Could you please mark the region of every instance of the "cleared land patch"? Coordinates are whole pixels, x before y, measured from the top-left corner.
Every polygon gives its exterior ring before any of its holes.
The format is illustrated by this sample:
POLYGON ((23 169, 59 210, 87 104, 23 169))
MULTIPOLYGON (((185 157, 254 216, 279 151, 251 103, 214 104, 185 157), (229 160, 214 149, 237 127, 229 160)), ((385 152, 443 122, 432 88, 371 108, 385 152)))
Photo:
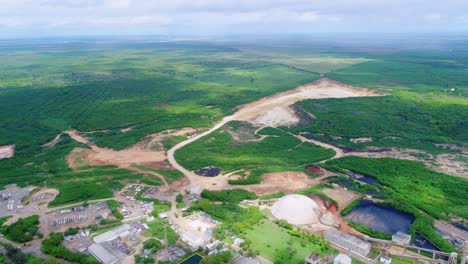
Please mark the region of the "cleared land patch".
POLYGON ((240 143, 234 140, 232 136, 222 130, 218 130, 178 151, 176 156, 183 166, 192 171, 205 167, 214 166, 221 168, 224 174, 228 172, 242 170, 250 170, 251 174, 246 178, 230 181, 233 184, 245 184, 260 183, 262 174, 267 172, 290 171, 302 171, 305 166, 311 163, 334 156, 334 151, 309 143, 305 143, 288 134, 276 129, 270 128, 270 130, 261 130, 258 134, 267 135, 273 135, 276 137, 267 137, 259 142, 240 143))
POLYGON ((0 146, 0 159, 10 158, 14 156, 15 148, 15 146, 13 145, 8 145, 4 146, 0 146))
POLYGON ((299 119, 290 107, 293 104, 299 101, 310 99, 335 98, 378 96, 383 96, 386 94, 373 90, 349 85, 326 78, 322 78, 314 82, 300 86, 294 89, 272 95, 250 103, 239 106, 237 111, 230 119, 237 120, 250 121, 256 124, 275 127, 285 125, 290 126, 298 123, 299 119))

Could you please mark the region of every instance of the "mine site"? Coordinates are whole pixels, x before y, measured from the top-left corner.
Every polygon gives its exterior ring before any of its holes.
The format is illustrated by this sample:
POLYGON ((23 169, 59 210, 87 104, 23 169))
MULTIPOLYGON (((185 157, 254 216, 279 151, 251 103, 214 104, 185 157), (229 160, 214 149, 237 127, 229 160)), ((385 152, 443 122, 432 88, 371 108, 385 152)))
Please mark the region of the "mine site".
MULTIPOLYGON (((292 228, 306 239, 324 239, 330 246, 325 252, 342 252, 335 258, 351 258, 367 263, 381 262, 390 256, 420 263, 455 263, 457 253, 443 251, 420 232, 413 238, 410 231, 416 219, 414 215, 385 204, 384 185, 374 178, 348 170, 337 172, 321 165, 333 160, 345 157, 392 158, 419 160, 402 150, 394 149, 379 151, 349 151, 332 144, 282 130, 284 134, 262 134, 265 128, 280 128, 300 125, 311 121, 304 120, 304 110, 297 112, 296 102, 309 99, 364 97, 381 97, 387 94, 364 88, 356 87, 324 78, 317 81, 249 103, 237 107, 235 113, 224 118, 210 129, 204 131, 188 128, 167 131, 147 136, 131 147, 121 150, 100 147, 91 139, 94 132, 64 131, 41 147, 52 148, 66 136, 83 145, 72 150, 66 158, 69 168, 76 171, 92 166, 114 166, 160 179, 162 185, 157 187, 144 184, 127 184, 122 189, 114 191, 112 197, 57 207, 47 206, 58 194, 58 190, 31 186, 26 188, 10 185, 1 193, 0 216, 5 225, 10 225, 21 219, 29 219, 37 215, 41 223, 36 232, 44 236, 59 232, 64 234, 62 245, 71 252, 92 256, 102 263, 133 263, 135 255, 163 263, 167 262, 194 263, 205 255, 216 255, 228 250, 245 250, 247 241, 251 241, 246 250, 260 250, 264 247, 278 247, 255 237, 262 233, 262 228, 268 228, 284 239, 292 235, 280 228, 292 228), (311 144, 335 153, 315 165, 311 163, 300 170, 262 173, 258 183, 243 185, 230 184, 234 181, 251 177, 254 172, 247 167, 229 171, 214 165, 193 170, 183 167, 174 155, 179 149, 207 138, 218 132, 229 135, 237 144, 254 144, 287 136, 298 141, 299 145, 311 144), (244 210, 255 210, 263 219, 261 224, 255 224, 239 236, 232 233, 222 241, 217 233, 224 223, 217 217, 213 217, 209 210, 215 210, 219 202, 244 210), (166 139, 181 138, 168 149, 166 139), (363 228, 373 229, 378 238, 367 235, 363 228), (206 209, 199 210, 202 201, 213 203, 206 209), (238 128, 228 125, 233 122, 241 122, 238 128), (170 177, 175 172, 181 173, 176 178, 170 177)), ((467 252, 464 241, 467 237, 466 226, 462 222, 437 221, 435 231, 461 252, 467 252)), ((267 252, 256 257, 234 256, 234 263, 272 263, 267 252)), ((320 263, 333 257, 317 255, 310 246, 297 249, 306 253, 305 263, 320 263)), ((25 253, 40 254, 36 239, 21 245, 25 253)), ((14 146, 2 147, 3 158, 13 156, 14 146)), ((355 143, 369 142, 371 139, 353 139, 355 143)), ((311 111, 306 117, 314 121, 316 117, 311 111)), ((428 167, 437 167, 432 156, 428 167)), ((252 211, 245 218, 258 217, 252 211)))
POLYGON ((466 3, 415 3, 410 2, 340 3, 270 1, 266 2, 200 1, 80 1, 72 4, 55 1, 30 2, 6 0, 0 24, 0 213, 0 264, 331 264, 467 264, 468 258, 468 39, 463 18, 466 3))

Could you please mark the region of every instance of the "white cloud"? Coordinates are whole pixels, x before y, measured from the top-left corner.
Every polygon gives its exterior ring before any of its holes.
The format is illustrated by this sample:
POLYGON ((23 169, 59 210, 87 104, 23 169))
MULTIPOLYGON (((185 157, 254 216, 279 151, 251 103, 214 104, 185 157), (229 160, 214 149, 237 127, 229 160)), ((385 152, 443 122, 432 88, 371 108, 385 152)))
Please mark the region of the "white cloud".
POLYGON ((129 31, 133 28, 135 32, 156 33, 164 32, 201 34, 210 33, 253 33, 260 31, 267 33, 309 32, 322 31, 384 31, 443 31, 448 29, 467 31, 466 24, 468 9, 468 0, 435 1, 419 0, 336 0, 332 1, 310 0, 0 0, 0 38, 6 28, 24 35, 31 34, 53 33, 54 31, 75 34, 118 32, 123 28, 129 31))

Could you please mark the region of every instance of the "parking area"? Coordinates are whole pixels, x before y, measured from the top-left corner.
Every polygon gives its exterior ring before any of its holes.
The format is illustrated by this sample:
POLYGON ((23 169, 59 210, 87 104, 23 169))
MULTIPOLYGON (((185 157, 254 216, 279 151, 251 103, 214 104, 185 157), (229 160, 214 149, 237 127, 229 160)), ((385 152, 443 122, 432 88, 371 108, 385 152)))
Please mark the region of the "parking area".
POLYGON ((60 209, 52 211, 42 215, 41 220, 40 232, 46 235, 52 232, 63 232, 70 228, 73 228, 87 226, 99 223, 102 219, 115 219, 105 202, 98 202, 84 206, 78 206, 60 209))
POLYGON ((24 188, 20 188, 15 185, 7 185, 4 191, 0 191, 0 217, 9 216, 19 215, 23 215, 25 210, 27 212, 30 206, 24 206, 22 202, 25 198, 27 198, 34 189, 34 188, 30 187, 24 188))

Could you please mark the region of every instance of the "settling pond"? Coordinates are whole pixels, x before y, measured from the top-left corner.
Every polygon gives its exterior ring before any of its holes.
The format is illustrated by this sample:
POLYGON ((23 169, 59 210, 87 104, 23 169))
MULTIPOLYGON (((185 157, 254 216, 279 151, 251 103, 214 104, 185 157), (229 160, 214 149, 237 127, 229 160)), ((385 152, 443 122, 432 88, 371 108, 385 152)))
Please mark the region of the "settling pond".
POLYGON ((414 217, 411 215, 395 209, 393 208, 381 205, 368 200, 364 200, 354 208, 345 218, 350 221, 355 223, 364 225, 369 227, 374 230, 384 232, 388 234, 393 234, 399 231, 403 232, 408 233, 411 225, 414 221, 414 217))
POLYGON ((183 264, 199 264, 201 262, 202 258, 200 255, 196 254, 193 255, 189 258, 182 262, 180 263, 183 264))

